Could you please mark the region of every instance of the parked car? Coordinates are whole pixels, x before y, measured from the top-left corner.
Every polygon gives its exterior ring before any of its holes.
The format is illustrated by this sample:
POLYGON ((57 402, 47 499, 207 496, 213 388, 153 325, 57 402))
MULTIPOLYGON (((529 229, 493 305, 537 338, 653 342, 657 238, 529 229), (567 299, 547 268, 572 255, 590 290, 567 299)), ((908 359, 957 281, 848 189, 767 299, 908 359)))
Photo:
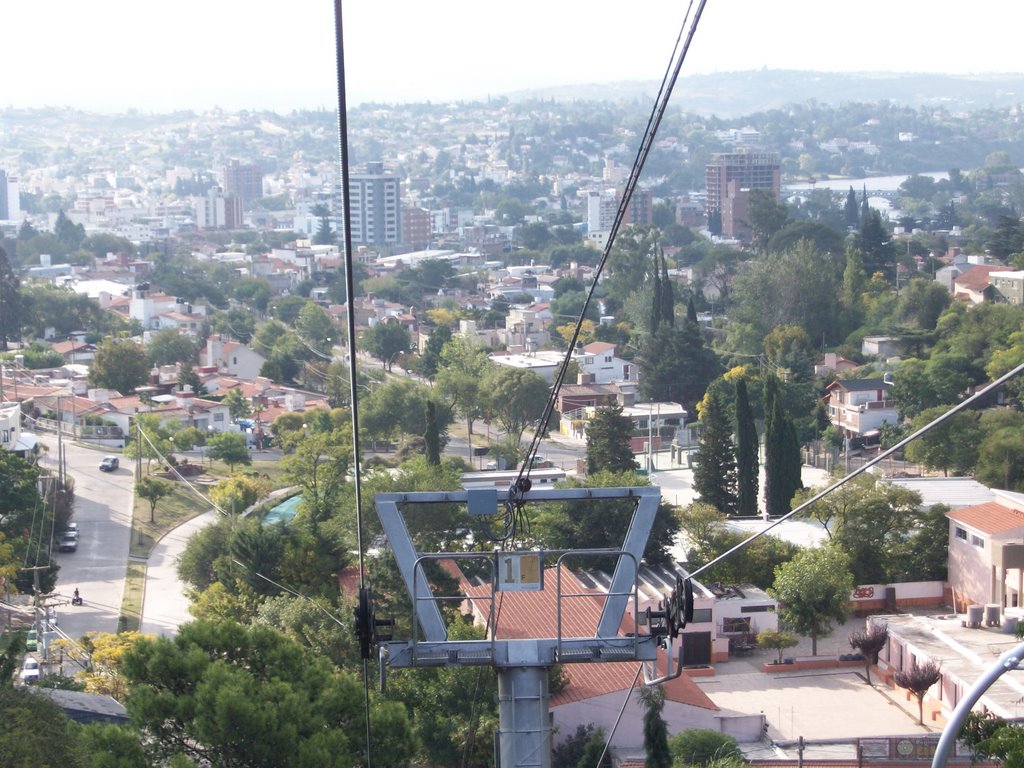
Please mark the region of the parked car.
POLYGON ((77 533, 71 532, 66 532, 61 535, 58 544, 58 550, 61 552, 73 552, 77 550, 78 541, 78 537, 77 533))
POLYGON ((23 684, 31 684, 39 681, 40 674, 40 669, 38 660, 32 656, 25 658, 20 674, 20 679, 23 684))
POLYGON ((107 472, 113 472, 119 468, 119 457, 112 455, 108 455, 103 457, 99 465, 99 470, 107 472))
POLYGON ((27 635, 26 642, 26 649, 31 652, 35 652, 37 649, 37 633, 34 628, 29 630, 27 635))

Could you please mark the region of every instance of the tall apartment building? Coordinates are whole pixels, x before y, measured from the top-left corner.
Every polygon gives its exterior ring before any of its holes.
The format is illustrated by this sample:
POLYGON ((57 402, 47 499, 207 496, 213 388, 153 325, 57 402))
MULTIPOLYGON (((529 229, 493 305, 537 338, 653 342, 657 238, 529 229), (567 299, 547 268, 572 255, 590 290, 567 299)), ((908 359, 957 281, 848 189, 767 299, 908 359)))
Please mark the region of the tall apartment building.
POLYGON ((403 207, 401 211, 401 240, 402 244, 421 249, 428 249, 431 241, 431 214, 429 210, 421 208, 403 207))
POLYGON ((205 196, 191 198, 195 211, 197 229, 238 229, 242 227, 242 207, 240 199, 234 195, 224 195, 221 189, 217 187, 212 187, 205 196))
POLYGON ((350 198, 351 240, 353 244, 380 247, 397 245, 401 240, 400 180, 392 174, 385 173, 381 162, 367 163, 366 172, 350 174, 350 198))
MULTIPOLYGON (((622 198, 623 190, 609 190, 603 193, 592 192, 588 195, 587 204, 587 224, 589 232, 607 231, 611 229, 622 198)), ((641 189, 635 189, 623 219, 623 225, 633 224, 647 225, 652 223, 652 196, 649 191, 641 189)))
POLYGON ((734 238, 744 238, 750 235, 750 228, 747 222, 747 210, 750 190, 761 189, 772 191, 776 203, 780 201, 780 165, 779 154, 772 152, 740 151, 733 153, 713 153, 710 163, 706 167, 707 213, 718 212, 721 216, 723 236, 734 238))
POLYGON ((238 198, 243 209, 247 209, 252 201, 263 196, 263 172, 259 166, 251 164, 242 164, 237 160, 231 160, 223 169, 224 182, 223 189, 225 196, 234 196, 238 198))
POLYGON ((19 186, 17 177, 8 175, 4 170, 0 169, 0 221, 22 221, 22 215, 20 207, 20 197, 19 186))

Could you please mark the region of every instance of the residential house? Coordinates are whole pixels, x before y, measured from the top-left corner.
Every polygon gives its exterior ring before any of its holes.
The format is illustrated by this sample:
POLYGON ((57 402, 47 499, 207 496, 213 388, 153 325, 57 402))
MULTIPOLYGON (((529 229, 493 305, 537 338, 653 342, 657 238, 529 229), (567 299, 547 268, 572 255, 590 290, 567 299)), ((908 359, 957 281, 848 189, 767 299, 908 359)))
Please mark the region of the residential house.
POLYGON ((819 377, 823 377, 838 373, 841 373, 860 366, 857 363, 835 353, 825 353, 821 361, 815 364, 814 375, 819 377))
POLYGON ((200 365, 206 367, 214 367, 217 371, 231 376, 249 380, 256 378, 266 360, 263 356, 251 348, 236 341, 231 340, 219 334, 214 334, 207 338, 206 348, 200 355, 200 365))
MULTIPOLYGON (((560 739, 572 735, 579 725, 596 725, 613 734, 611 745, 616 752, 634 752, 643 746, 643 707, 634 688, 636 662, 590 662, 584 663, 565 663, 562 668, 567 679, 565 687, 549 699, 549 712, 560 739), (616 729, 612 727, 623 704, 626 710, 616 729)), ((502 610, 495 637, 503 639, 554 638, 561 636, 594 637, 605 597, 601 590, 587 584, 563 566, 546 572, 543 590, 526 592, 511 591, 502 593, 502 610)), ((662 714, 671 733, 693 728, 706 728, 732 735, 741 742, 760 739, 765 720, 763 714, 745 714, 720 710, 686 673, 664 684, 665 704, 662 714)), ((467 606, 478 624, 486 627, 493 599, 492 585, 476 585, 460 575, 461 589, 467 597, 467 606)), ((629 615, 623 618, 622 633, 637 632, 636 621, 629 615)), ((661 670, 665 669, 665 658, 660 658, 661 670)))
POLYGON ((966 303, 977 304, 993 300, 995 296, 995 290, 992 286, 990 277, 993 272, 1006 272, 1006 267, 998 265, 979 264, 972 266, 959 275, 953 278, 953 294, 955 300, 966 303))
POLYGON ((855 439, 874 436, 884 424, 898 424, 899 416, 894 402, 889 399, 889 385, 882 377, 869 379, 840 379, 829 385, 827 399, 829 419, 832 425, 840 429, 844 437, 855 439))
POLYGON ((96 345, 90 343, 83 340, 73 338, 63 341, 51 343, 51 349, 61 355, 66 362, 73 364, 89 363, 95 358, 96 350, 96 345))
POLYGON ((616 352, 616 345, 608 342, 595 341, 579 347, 573 357, 577 363, 582 374, 592 376, 591 382, 601 384, 619 381, 624 382, 639 382, 639 368, 633 362, 617 357, 616 352))
POLYGON ((1002 608, 1024 607, 1024 530, 1024 494, 993 489, 994 501, 950 510, 946 515, 950 522, 948 553, 948 582, 959 605, 995 603, 1002 608))

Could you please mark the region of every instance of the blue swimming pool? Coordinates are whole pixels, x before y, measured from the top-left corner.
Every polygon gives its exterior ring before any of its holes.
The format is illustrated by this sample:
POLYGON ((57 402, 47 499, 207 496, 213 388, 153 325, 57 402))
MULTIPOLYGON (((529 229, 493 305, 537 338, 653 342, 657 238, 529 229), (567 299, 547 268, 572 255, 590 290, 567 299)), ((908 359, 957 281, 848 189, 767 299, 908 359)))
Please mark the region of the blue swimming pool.
POLYGON ((264 525, 272 525, 278 522, 290 522, 295 516, 302 499, 302 495, 298 494, 289 498, 268 510, 262 521, 264 525))

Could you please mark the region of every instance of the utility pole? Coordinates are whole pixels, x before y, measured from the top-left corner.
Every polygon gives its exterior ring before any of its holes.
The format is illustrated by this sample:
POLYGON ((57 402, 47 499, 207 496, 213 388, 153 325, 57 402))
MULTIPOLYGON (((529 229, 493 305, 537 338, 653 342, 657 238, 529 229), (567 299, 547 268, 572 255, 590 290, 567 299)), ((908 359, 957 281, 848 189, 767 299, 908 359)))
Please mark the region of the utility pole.
POLYGON ((361 587, 355 624, 364 660, 379 654, 383 676, 385 668, 491 666, 498 676, 499 722, 497 751, 502 768, 549 768, 551 761, 551 730, 548 711, 548 672, 554 663, 642 662, 645 685, 657 685, 682 674, 681 658, 675 658, 679 633, 692 618, 692 583, 678 576, 675 590, 654 609, 646 608, 643 617, 634 616, 631 634, 619 633, 627 605, 636 605, 637 571, 661 497, 660 488, 649 486, 634 488, 550 489, 520 492, 516 498, 520 504, 574 500, 633 499, 637 505, 620 550, 513 551, 496 549, 491 553, 422 553, 416 549, 403 518, 402 507, 435 504, 464 504, 469 516, 494 516, 499 504, 498 489, 476 489, 464 492, 436 493, 425 492, 377 494, 374 502, 413 606, 412 641, 391 641, 389 619, 376 620, 371 590, 361 587), (545 592, 545 571, 549 573, 547 588, 557 600, 557 636, 546 638, 501 638, 492 624, 488 639, 462 641, 450 640, 439 604, 451 598, 433 594, 424 568, 427 560, 473 560, 489 563, 491 593, 480 602, 489 605, 492 615, 504 592, 545 592), (562 600, 575 596, 565 592, 557 566, 566 556, 614 558, 615 566, 594 635, 575 636, 562 621, 562 600), (658 649, 665 653, 665 669, 658 671, 658 649))

